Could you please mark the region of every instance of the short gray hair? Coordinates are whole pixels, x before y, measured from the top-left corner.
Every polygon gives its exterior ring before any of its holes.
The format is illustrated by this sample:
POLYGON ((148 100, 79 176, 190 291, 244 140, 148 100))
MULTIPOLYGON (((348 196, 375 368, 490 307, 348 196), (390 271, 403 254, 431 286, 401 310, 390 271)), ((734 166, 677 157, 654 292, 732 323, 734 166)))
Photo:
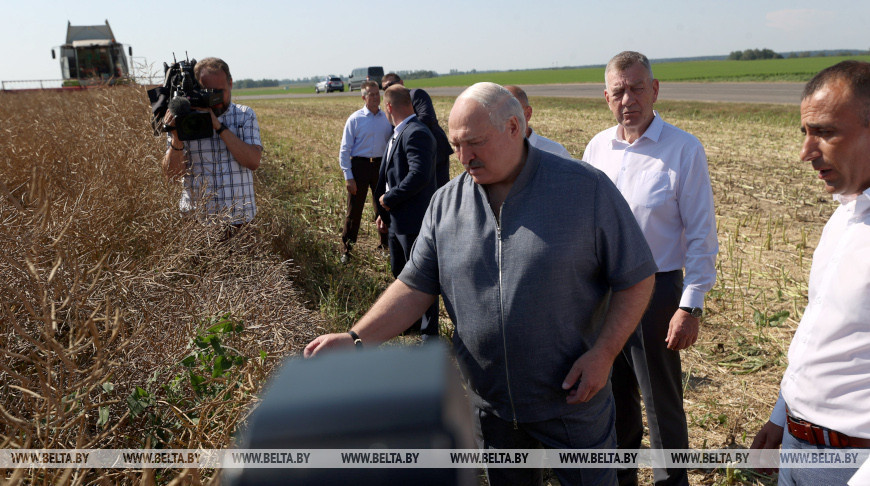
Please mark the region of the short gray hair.
POLYGON ((488 111, 491 124, 501 132, 503 132, 509 119, 514 116, 520 125, 521 133, 525 133, 526 125, 523 107, 510 91, 495 83, 489 82, 481 82, 473 85, 462 92, 457 99, 469 98, 479 103, 488 111))
POLYGON ((612 58, 608 63, 605 69, 605 85, 607 82, 607 74, 613 71, 623 72, 638 63, 644 66, 648 72, 650 80, 654 79, 650 62, 646 56, 636 51, 623 51, 612 58))
POLYGON ((379 91, 380 89, 377 82, 370 80, 366 80, 361 85, 360 90, 365 91, 367 95, 371 90, 379 91))

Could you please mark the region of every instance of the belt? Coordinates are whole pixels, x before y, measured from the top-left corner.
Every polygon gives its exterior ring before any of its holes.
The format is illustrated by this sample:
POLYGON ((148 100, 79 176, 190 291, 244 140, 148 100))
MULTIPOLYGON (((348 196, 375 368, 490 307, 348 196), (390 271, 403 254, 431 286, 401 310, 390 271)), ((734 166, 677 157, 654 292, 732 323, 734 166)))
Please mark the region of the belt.
POLYGON ((851 437, 842 433, 822 427, 798 418, 787 415, 787 424, 789 433, 796 438, 803 440, 813 445, 824 445, 836 448, 854 447, 861 448, 870 448, 870 439, 858 438, 851 437))
POLYGON ((378 162, 379 163, 381 161, 382 157, 368 157, 352 156, 352 160, 355 159, 364 160, 368 161, 372 163, 378 162))

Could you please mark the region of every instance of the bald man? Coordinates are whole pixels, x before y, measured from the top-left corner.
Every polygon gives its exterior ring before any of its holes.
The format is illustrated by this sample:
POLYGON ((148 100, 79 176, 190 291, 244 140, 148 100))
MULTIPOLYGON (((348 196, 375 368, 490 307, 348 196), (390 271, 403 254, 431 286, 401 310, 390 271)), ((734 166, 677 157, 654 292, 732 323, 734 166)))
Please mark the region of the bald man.
MULTIPOLYGON (((449 137, 466 172, 450 181, 433 197, 409 261, 398 278, 350 332, 319 336, 304 349, 307 358, 332 348, 377 345, 397 335, 441 294, 455 328, 452 345, 469 384, 467 390, 476 409, 474 419, 481 448, 522 449, 545 447, 558 449, 615 448, 614 407, 608 378, 613 361, 639 321, 653 287, 654 260, 628 206, 608 178, 584 163, 565 159, 529 146, 525 139, 525 121, 520 104, 505 88, 492 83, 477 83, 458 96, 449 118, 449 137)), ((561 484, 614 485, 617 477, 614 469, 565 468, 555 470, 561 484)), ((543 483, 541 469, 493 468, 487 472, 490 486, 543 483)))
POLYGON ((527 95, 523 89, 515 85, 508 85, 504 87, 521 103, 527 127, 526 132, 526 137, 531 145, 542 150, 547 151, 566 158, 572 158, 571 154, 559 143, 538 134, 533 130, 529 124, 533 113, 533 110, 529 103, 527 95))

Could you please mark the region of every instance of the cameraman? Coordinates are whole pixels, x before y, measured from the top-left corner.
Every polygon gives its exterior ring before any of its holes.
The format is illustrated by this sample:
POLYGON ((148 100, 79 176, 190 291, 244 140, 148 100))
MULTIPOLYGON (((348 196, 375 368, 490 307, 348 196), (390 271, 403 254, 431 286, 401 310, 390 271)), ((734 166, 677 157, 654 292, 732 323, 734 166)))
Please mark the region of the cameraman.
MULTIPOLYGON (((227 64, 221 59, 210 57, 195 63, 194 74, 202 88, 222 90, 223 102, 210 108, 197 108, 211 113, 212 126, 215 131, 213 137, 182 142, 175 129, 169 132, 167 151, 162 162, 163 171, 169 180, 183 179, 184 189, 179 206, 182 212, 199 210, 201 216, 211 220, 215 219, 236 227, 251 221, 256 213, 252 172, 260 166, 262 148, 257 117, 251 108, 231 103, 232 77, 227 64)), ((163 120, 166 125, 175 127, 175 115, 168 110, 163 120)))

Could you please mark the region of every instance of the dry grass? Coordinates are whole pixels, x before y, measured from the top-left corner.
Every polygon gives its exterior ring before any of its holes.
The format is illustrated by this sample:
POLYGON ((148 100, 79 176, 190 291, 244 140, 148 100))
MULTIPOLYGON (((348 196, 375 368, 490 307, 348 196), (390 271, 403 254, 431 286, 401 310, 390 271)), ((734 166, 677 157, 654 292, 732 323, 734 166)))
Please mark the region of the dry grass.
MULTIPOLYGON (((138 88, 113 88, 71 93, 0 94, 0 222, 0 411, 0 448, 226 448, 238 423, 244 420, 267 373, 283 358, 320 332, 320 318, 305 309, 289 280, 294 268, 268 251, 272 238, 263 227, 255 226, 224 243, 219 242, 220 231, 181 217, 177 210, 179 185, 166 183, 159 168, 165 142, 150 135, 148 97, 138 88), (227 314, 245 326, 244 332, 223 339, 242 356, 252 358, 222 377, 209 380, 222 393, 196 394, 186 380, 186 371, 178 362, 191 353, 190 340, 205 327, 204 319, 227 314), (144 410, 136 410, 128 403, 137 386, 149 394, 139 397, 144 410)), ((120 483, 170 479, 178 471, 5 470, 1 477, 40 484, 105 482, 120 483)))
MULTIPOLYGON (((748 447, 775 402, 790 340, 806 302, 807 282, 812 253, 823 226, 835 205, 813 181, 812 173, 796 160, 800 141, 798 107, 792 106, 662 102, 656 105, 665 120, 696 135, 707 149, 716 205, 720 249, 717 284, 707 297, 707 312, 698 344, 683 353, 685 398, 692 448, 748 447)), ((362 104, 360 99, 336 98, 256 101, 250 103, 258 113, 276 164, 265 178, 283 188, 282 204, 294 207, 305 222, 296 226, 295 237, 310 251, 301 271, 307 275, 305 293, 330 319, 335 330, 345 329, 369 307, 378 293, 390 280, 385 278, 384 257, 375 251, 376 237, 372 226, 364 226, 360 241, 361 259, 346 267, 338 265, 338 244, 344 204, 344 190, 336 157, 345 118, 362 104)), ((543 99, 532 99, 535 112, 531 125, 543 135, 563 143, 578 159, 592 136, 615 123, 603 100, 543 99)), ((749 471, 691 471, 692 484, 770 484, 776 478, 766 478, 749 471)), ((444 128, 453 99, 435 98, 436 108, 444 128)), ((458 174, 462 167, 453 159, 452 174, 458 174)), ((645 481, 652 480, 648 470, 643 472, 645 481)))

